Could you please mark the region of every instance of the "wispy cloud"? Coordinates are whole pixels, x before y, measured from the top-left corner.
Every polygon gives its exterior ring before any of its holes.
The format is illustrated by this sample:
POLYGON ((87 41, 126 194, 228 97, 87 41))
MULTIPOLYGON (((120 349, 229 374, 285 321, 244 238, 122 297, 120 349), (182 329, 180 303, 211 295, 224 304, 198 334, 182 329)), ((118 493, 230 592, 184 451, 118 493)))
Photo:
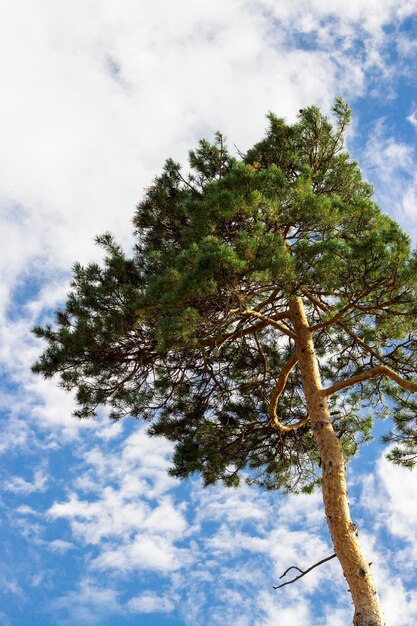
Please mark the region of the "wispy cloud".
POLYGON ((20 476, 10 476, 7 480, 3 482, 3 489, 4 489, 15 494, 22 494, 26 495, 38 492, 42 492, 46 490, 48 486, 48 475, 45 469, 40 469, 34 472, 33 481, 29 481, 20 476))

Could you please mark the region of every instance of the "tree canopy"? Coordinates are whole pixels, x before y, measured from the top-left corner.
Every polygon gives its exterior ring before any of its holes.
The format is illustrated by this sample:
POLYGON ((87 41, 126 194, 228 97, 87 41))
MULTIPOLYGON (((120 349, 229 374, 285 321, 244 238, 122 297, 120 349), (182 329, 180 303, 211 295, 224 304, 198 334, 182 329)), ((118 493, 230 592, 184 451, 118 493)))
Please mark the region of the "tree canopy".
POLYGON ((268 488, 288 491, 311 490, 320 479, 320 458, 306 411, 303 386, 294 355, 294 328, 288 315, 290 301, 302 297, 313 334, 321 375, 329 393, 332 425, 342 444, 345 460, 355 453, 359 444, 370 439, 373 417, 391 415, 394 429, 385 438, 398 444, 389 454, 393 461, 412 466, 417 458, 416 402, 411 397, 417 357, 415 323, 417 261, 406 233, 372 201, 373 188, 363 180, 359 166, 344 149, 344 135, 351 116, 349 107, 339 98, 334 105, 331 121, 314 106, 301 110, 294 125, 269 113, 266 136, 243 155, 231 156, 222 133, 216 133, 213 143, 203 139, 189 155, 189 172, 171 159, 146 192, 134 215, 136 243, 133 255, 127 256, 109 233, 96 239, 106 252, 104 264, 75 265, 72 285, 65 307, 57 312, 55 324, 34 329, 49 344, 33 369, 47 377, 59 374, 63 388, 76 390, 79 417, 92 416, 101 405, 109 405, 112 419, 130 415, 148 420, 151 435, 163 435, 175 443, 172 473, 181 478, 200 471, 207 485, 221 479, 228 485, 236 485, 243 470, 249 469, 248 480, 268 488))

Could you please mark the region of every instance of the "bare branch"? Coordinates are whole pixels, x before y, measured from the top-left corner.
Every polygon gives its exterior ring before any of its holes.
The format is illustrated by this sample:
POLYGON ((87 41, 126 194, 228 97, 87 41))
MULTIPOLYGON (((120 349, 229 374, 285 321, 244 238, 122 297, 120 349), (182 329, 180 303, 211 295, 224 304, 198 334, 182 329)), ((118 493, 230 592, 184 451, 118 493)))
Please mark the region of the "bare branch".
POLYGON ((324 396, 328 397, 336 392, 355 385, 366 380, 379 376, 387 376, 403 388, 413 392, 417 392, 417 384, 404 378, 390 368, 384 365, 379 365, 352 377, 341 381, 323 390, 322 392, 324 396))
POLYGON ((315 568, 328 561, 336 557, 335 553, 330 556, 321 560, 310 567, 304 571, 296 566, 291 566, 284 572, 280 578, 281 579, 286 576, 286 575, 291 569, 295 569, 302 573, 291 580, 281 584, 272 588, 278 589, 295 582, 304 576, 315 568))

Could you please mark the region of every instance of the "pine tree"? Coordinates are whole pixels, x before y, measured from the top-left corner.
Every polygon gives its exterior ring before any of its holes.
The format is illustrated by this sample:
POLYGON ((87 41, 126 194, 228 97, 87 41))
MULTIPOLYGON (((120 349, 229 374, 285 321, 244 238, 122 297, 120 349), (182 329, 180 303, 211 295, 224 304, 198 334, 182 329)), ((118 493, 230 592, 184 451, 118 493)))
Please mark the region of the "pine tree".
POLYGON ((189 155, 190 173, 184 174, 179 164, 170 160, 145 194, 134 216, 136 247, 128 259, 109 233, 96 239, 106 252, 104 264, 75 265, 72 288, 64 309, 57 312, 55 325, 34 329, 49 344, 33 369, 48 378, 58 373, 64 389, 75 389, 79 406, 77 417, 91 417, 99 406, 108 405, 114 420, 129 414, 148 421, 151 436, 165 436, 176 445, 171 473, 183 479, 198 471, 207 486, 221 480, 228 486, 237 486, 243 475, 248 482, 284 492, 311 492, 317 484, 322 490, 328 527, 355 605, 355 626, 382 626, 384 621, 370 568, 360 551, 355 524, 350 520, 344 465, 371 436, 373 418, 392 416, 393 430, 385 439, 395 443, 389 454, 392 461, 412 467, 417 455, 415 380, 417 349, 415 329, 417 261, 406 233, 372 201, 372 189, 344 148, 344 135, 352 113, 342 99, 335 100, 333 123, 314 106, 302 110, 293 126, 270 113, 266 136, 244 155, 232 157, 221 134, 217 132, 213 144, 203 139, 189 155))

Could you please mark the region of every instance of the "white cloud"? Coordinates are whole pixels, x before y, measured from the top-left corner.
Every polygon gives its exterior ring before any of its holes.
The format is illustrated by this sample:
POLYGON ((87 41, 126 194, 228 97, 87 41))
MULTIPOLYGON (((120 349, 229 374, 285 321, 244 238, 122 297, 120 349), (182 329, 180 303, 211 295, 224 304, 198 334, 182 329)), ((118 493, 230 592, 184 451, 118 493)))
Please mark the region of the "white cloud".
POLYGON ((118 544, 113 547, 108 549, 104 546, 99 557, 92 561, 92 568, 99 570, 117 570, 121 572, 129 572, 142 570, 149 571, 155 571, 161 573, 168 573, 178 569, 191 560, 188 551, 176 548, 168 537, 158 533, 146 534, 140 533, 131 540, 122 545, 118 544))
POLYGON ((265 615, 257 624, 257 626, 275 626, 277 623, 277 616, 279 616, 279 622, 280 626, 294 626, 294 624, 311 624, 311 616, 307 603, 297 600, 287 604, 284 599, 278 600, 276 594, 274 595, 270 592, 260 591, 259 603, 262 607, 265 615))
POLYGON ((60 626, 66 624, 71 625, 75 623, 80 624, 99 624, 102 620, 110 615, 116 615, 122 612, 118 597, 118 593, 113 589, 100 586, 95 581, 88 579, 83 579, 76 590, 67 593, 53 600, 50 604, 50 611, 54 613, 64 614, 65 617, 59 621, 60 626))
POLYGON ((172 497, 166 492, 178 483, 167 476, 168 456, 172 448, 165 440, 151 439, 146 436, 143 427, 124 439, 119 449, 108 453, 95 448, 84 453, 83 462, 90 467, 82 479, 74 481, 74 488, 89 492, 88 499, 79 497, 77 492, 72 491, 66 501, 53 503, 48 512, 49 519, 67 519, 77 543, 101 547, 99 555, 90 562, 93 569, 104 570, 116 569, 121 571, 154 570, 160 572, 174 571, 190 559, 189 551, 176 547, 176 542, 182 539, 188 528, 184 515, 184 505, 174 506, 172 497))
POLYGON ((50 542, 49 541, 48 547, 53 551, 61 553, 66 553, 66 552, 74 547, 74 544, 70 542, 61 539, 57 539, 50 542))
POLYGON ((175 605, 169 597, 165 596, 159 596, 151 591, 146 591, 130 600, 127 605, 128 610, 134 613, 168 613, 172 611, 175 605))
MULTIPOLYGON (((29 425, 22 420, 13 416, 3 423, 2 436, 0 443, 0 454, 2 454, 11 448, 17 449, 26 445, 28 441, 31 431, 29 425)), ((3 405, 3 401, 7 395, 0 394, 0 406, 3 405)), ((4 403, 7 407, 11 406, 9 402, 4 403)))
POLYGON ((396 140, 383 119, 379 119, 375 124, 364 149, 361 165, 364 171, 366 179, 375 186, 375 199, 380 202, 383 210, 393 216, 415 238, 415 232, 409 227, 417 222, 417 178, 415 172, 415 148, 410 144, 396 140))
POLYGON ((373 131, 367 142, 365 155, 367 168, 376 174, 381 179, 385 182, 393 179, 393 175, 404 174, 402 173, 412 171, 413 163, 413 149, 411 145, 399 142, 392 136, 383 119, 379 119, 375 124, 373 131))
POLYGON ((417 174, 407 186, 404 192, 402 199, 402 206, 405 216, 414 222, 417 222, 417 174))
MULTIPOLYGON (((279 615, 281 624, 312 624, 315 619, 328 626, 337 626, 350 617, 349 598, 339 564, 333 560, 295 583, 275 592, 268 592, 288 566, 295 565, 304 569, 330 554, 320 495, 284 498, 245 487, 236 491, 219 487, 202 489, 198 481, 192 482, 187 515, 181 505, 174 505, 176 483, 165 485, 165 492, 157 498, 148 494, 146 481, 137 483, 134 489, 127 488, 122 476, 127 473, 145 472, 148 458, 150 471, 164 471, 166 448, 158 449, 158 441, 147 438, 142 430, 131 435, 107 456, 95 448, 84 454, 88 460, 90 477, 97 489, 90 489, 88 500, 83 500, 75 490, 66 502, 56 503, 48 510, 52 519, 68 519, 72 534, 70 545, 90 544, 94 549, 87 562, 92 587, 94 572, 110 572, 125 576, 138 571, 155 573, 169 579, 170 596, 145 590, 129 600, 124 608, 115 600, 113 612, 124 611, 141 613, 181 611, 184 623, 199 626, 208 623, 218 626, 225 623, 262 626, 272 625, 279 615), (325 587, 333 601, 332 613, 326 608, 327 600, 320 604, 315 594, 325 587), (139 462, 140 449, 146 452, 139 462)), ((371 560, 387 617, 394 626, 410 626, 410 615, 414 614, 416 594, 406 589, 388 560, 392 557, 379 544, 379 533, 386 529, 411 543, 416 541, 414 516, 406 509, 413 496, 414 485, 391 467, 380 461, 375 476, 370 476, 364 484, 367 496, 354 506, 372 513, 372 535, 362 531, 360 535, 365 554, 371 560)), ((76 604, 75 613, 86 621, 94 600, 88 600, 89 590, 85 602, 76 604)), ((157 473, 148 482, 152 494, 152 480, 158 480, 157 473)), ((71 488, 81 487, 75 480, 71 488)))
MULTIPOLYGON (((143 429, 139 429, 107 453, 96 448, 83 451, 83 459, 89 469, 84 471, 83 479, 74 479, 68 500, 54 503, 47 513, 52 520, 67 520, 71 530, 71 543, 75 546, 87 545, 92 548, 88 561, 90 576, 97 572, 114 572, 125 576, 133 572, 154 572, 169 578, 172 595, 167 602, 161 600, 160 610, 173 610, 173 605, 182 607, 185 623, 202 624, 206 623, 221 624, 223 619, 249 626, 246 615, 258 615, 256 624, 269 624, 273 611, 269 612, 253 591, 253 586, 271 588, 289 565, 308 566, 328 555, 329 548, 320 536, 323 526, 323 516, 317 513, 321 509, 320 496, 290 498, 284 502, 277 496, 265 494, 246 486, 236 490, 219 487, 203 489, 198 481, 192 481, 188 510, 181 503, 175 505, 177 482, 164 479, 171 446, 163 440, 147 438, 143 429), (202 585, 217 598, 214 609, 209 609, 200 592, 202 585), (236 557, 247 562, 246 567, 235 567, 236 557), (242 585, 248 596, 242 605, 242 585), (245 605, 246 609, 241 614, 237 608, 245 605), (295 519, 298 529, 291 528, 295 519), (194 613, 187 610, 193 603, 194 613)), ((309 598, 323 581, 342 578, 332 566, 317 571, 299 582, 297 589, 287 588, 285 594, 270 597, 270 605, 283 611, 284 621, 291 613, 287 602, 300 617, 308 615, 309 598), (305 599, 303 603, 296 601, 301 589, 305 599)), ((156 598, 145 593, 128 602, 128 609, 145 612, 154 610, 156 598)), ((332 581, 332 589, 338 589, 332 581)))
POLYGON ((16 512, 22 515, 29 515, 38 516, 41 514, 31 507, 27 505, 20 505, 16 510, 16 512))
POLYGON ((417 129, 417 110, 415 111, 414 111, 407 117, 407 121, 415 128, 417 129))
POLYGON ((3 141, 9 148, 0 160, 0 179, 5 201, 9 249, 2 250, 2 258, 13 259, 14 273, 27 268, 28 259, 48 255, 47 267, 37 266, 42 271, 68 267, 76 257, 83 260, 92 255, 91 238, 98 230, 113 229, 124 239, 130 231, 130 215, 143 186, 148 184, 164 158, 171 153, 182 158, 195 137, 222 127, 242 147, 261 132, 265 111, 278 106, 278 113, 291 116, 305 102, 330 103, 338 83, 338 91, 364 90, 364 76, 357 76, 359 64, 352 63, 334 44, 336 37, 352 44, 358 23, 374 34, 402 8, 406 12, 406 2, 315 3, 276 2, 269 7, 287 26, 271 28, 270 17, 262 12, 269 3, 228 2, 194 3, 184 0, 173 5, 162 0, 147 6, 126 0, 117 8, 113 3, 77 2, 62 8, 49 1, 41 5, 23 1, 9 4, 3 20, 2 44, 7 52, 8 70, 2 103, 4 124, 3 141), (328 29, 322 50, 288 49, 287 38, 299 22, 304 32, 322 33, 321 19, 331 16, 344 21, 328 29))
POLYGON ((114 439, 120 436, 123 431, 123 421, 118 421, 116 422, 110 422, 107 424, 102 426, 97 434, 100 439, 107 441, 114 439))
POLYGON ((48 476, 44 469, 39 470, 35 471, 32 482, 27 480, 20 476, 9 476, 7 480, 3 484, 3 489, 16 494, 27 495, 38 492, 46 491, 48 484, 48 476))
POLYGON ((6 591, 8 593, 23 599, 25 596, 23 589, 20 586, 16 579, 9 576, 4 576, 3 573, 0 577, 0 581, 1 589, 6 591))
POLYGON ((306 0, 296 3, 284 2, 277 4, 270 0, 263 0, 262 4, 270 8, 274 15, 288 23, 293 23, 297 17, 311 14, 315 19, 317 23, 324 19, 332 17, 344 24, 354 23, 361 28, 365 29, 370 35, 379 38, 381 34, 381 29, 384 24, 396 18, 403 19, 414 12, 417 7, 415 0, 365 0, 357 0, 347 3, 342 0, 335 0, 331 4, 323 0, 306 0))
POLYGON ((417 499, 417 485, 414 473, 407 469, 394 465, 383 456, 378 462, 376 478, 369 491, 373 496, 373 502, 383 516, 387 528, 392 535, 406 540, 409 549, 414 555, 414 559, 417 560, 417 506, 413 506, 417 499), (385 497, 381 499, 381 490, 385 497))
POLYGON ((395 466, 382 455, 376 463, 374 472, 359 477, 358 484, 361 484, 361 498, 357 506, 368 519, 368 530, 360 531, 360 540, 365 554, 372 562, 372 568, 387 623, 397 626, 417 626, 417 593, 414 587, 417 562, 416 542, 417 538, 417 510, 413 503, 417 500, 417 490, 414 473, 407 469, 395 466))

